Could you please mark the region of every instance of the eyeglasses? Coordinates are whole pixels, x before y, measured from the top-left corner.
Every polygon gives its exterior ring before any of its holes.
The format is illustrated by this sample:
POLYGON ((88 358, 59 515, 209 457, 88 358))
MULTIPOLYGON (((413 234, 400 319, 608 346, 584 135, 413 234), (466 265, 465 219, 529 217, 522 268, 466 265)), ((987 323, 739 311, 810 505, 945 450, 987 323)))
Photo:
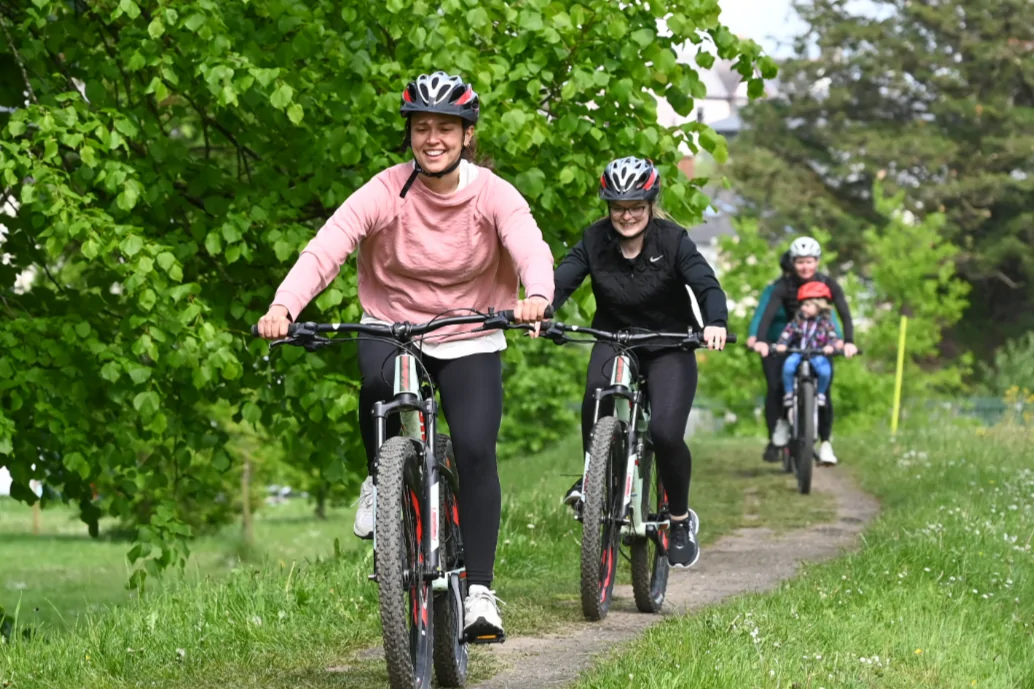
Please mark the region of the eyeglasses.
POLYGON ((627 214, 633 219, 639 219, 644 215, 648 207, 647 205, 636 205, 638 206, 626 207, 610 206, 610 214, 617 219, 627 214))

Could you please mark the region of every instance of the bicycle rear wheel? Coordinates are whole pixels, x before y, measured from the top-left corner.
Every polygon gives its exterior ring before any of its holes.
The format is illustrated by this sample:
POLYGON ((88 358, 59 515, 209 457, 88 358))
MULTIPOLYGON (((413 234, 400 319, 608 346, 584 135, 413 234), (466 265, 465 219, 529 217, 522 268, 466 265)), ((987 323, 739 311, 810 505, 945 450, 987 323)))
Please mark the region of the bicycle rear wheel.
POLYGON ((584 496, 581 555, 581 598, 583 613, 587 620, 595 621, 603 619, 608 611, 616 578, 620 526, 616 523, 620 516, 616 514, 622 499, 621 480, 617 475, 624 466, 624 442, 622 424, 614 417, 604 417, 595 424, 591 445, 589 465, 583 491, 584 496))
POLYGON ((431 686, 433 622, 431 614, 431 588, 424 575, 424 556, 422 546, 425 528, 423 514, 425 495, 423 472, 412 440, 404 437, 395 437, 386 441, 379 450, 375 533, 376 537, 375 563, 379 588, 379 602, 384 650, 390 685, 394 689, 423 689, 431 686))
MULTIPOLYGON (((434 626, 433 661, 439 687, 463 687, 467 676, 468 660, 468 646, 463 639, 464 617, 464 601, 466 594, 466 577, 456 571, 463 567, 463 551, 460 527, 457 496, 453 493, 450 483, 442 476, 439 482, 439 515, 440 561, 441 567, 446 573, 447 590, 436 592, 434 596, 434 626)), ((435 441, 435 453, 439 465, 454 472, 456 466, 451 441, 448 436, 438 434, 435 441)))
POLYGON ((798 435, 796 445, 797 449, 796 468, 799 493, 804 494, 810 494, 814 459, 815 421, 815 382, 811 380, 802 380, 799 385, 798 393, 797 422, 798 435))
MULTIPOLYGON (((666 553, 668 530, 658 530, 655 536, 642 538, 633 536, 630 550, 632 585, 636 606, 639 611, 649 613, 660 612, 665 597, 669 571, 666 553)), ((641 510, 643 521, 655 522, 668 513, 667 496, 658 471, 654 482, 654 457, 652 449, 648 441, 639 465, 642 480, 642 494, 636 509, 641 510), (656 509, 651 509, 655 499, 656 509)))

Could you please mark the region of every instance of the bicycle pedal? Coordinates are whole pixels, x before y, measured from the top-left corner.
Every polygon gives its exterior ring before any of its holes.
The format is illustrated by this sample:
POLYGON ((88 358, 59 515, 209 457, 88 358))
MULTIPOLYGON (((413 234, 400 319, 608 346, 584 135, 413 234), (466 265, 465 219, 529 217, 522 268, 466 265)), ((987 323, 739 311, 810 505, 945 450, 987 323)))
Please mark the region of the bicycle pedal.
POLYGON ((470 633, 464 638, 465 642, 474 645, 479 645, 503 643, 505 642, 506 638, 505 632, 498 635, 492 634, 481 634, 481 635, 470 633))

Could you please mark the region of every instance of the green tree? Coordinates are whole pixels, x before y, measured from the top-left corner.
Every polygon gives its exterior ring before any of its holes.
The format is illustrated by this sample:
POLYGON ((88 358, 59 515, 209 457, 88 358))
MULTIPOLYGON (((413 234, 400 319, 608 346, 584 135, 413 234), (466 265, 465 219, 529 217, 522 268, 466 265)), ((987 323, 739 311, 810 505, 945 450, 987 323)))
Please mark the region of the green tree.
MULTIPOLYGON (((756 94, 775 64, 719 24, 717 0, 692 3, 589 0, 582 3, 389 0, 385 3, 265 0, 244 3, 209 0, 34 0, 1 10, 5 42, 3 65, 16 65, 29 95, 13 114, 0 115, 0 170, 5 191, 21 203, 3 247, 12 259, 0 267, 5 324, 0 334, 0 454, 15 478, 17 497, 28 501, 27 482, 37 476, 82 506, 94 526, 101 510, 125 516, 142 496, 153 504, 131 556, 153 570, 183 559, 192 530, 184 521, 186 505, 214 500, 233 461, 227 432, 208 412, 208 404, 223 400, 243 419, 282 443, 288 459, 337 482, 361 465, 356 412, 355 348, 343 347, 313 355, 287 348, 266 361, 266 345, 247 335, 303 245, 351 192, 379 170, 404 159, 398 96, 407 80, 436 68, 460 72, 473 81, 483 100, 482 147, 526 196, 555 250, 600 212, 593 200, 600 168, 611 158, 632 153, 654 157, 666 177, 665 202, 684 218, 698 217, 708 201, 695 183, 677 176, 678 145, 695 141, 722 158, 726 143, 698 122, 670 129, 657 125, 655 93, 686 114, 705 90, 693 66, 677 63, 674 46, 687 42, 714 44, 718 56, 734 60, 756 94), (30 290, 15 294, 14 277, 33 265, 39 273, 30 290), (102 480, 114 489, 95 502, 89 484, 102 480), (664 17, 671 35, 656 32, 664 17)), ((303 314, 306 319, 344 321, 360 316, 353 265, 303 314)), ((534 395, 506 399, 511 412, 534 395)))
POLYGON ((962 344, 985 352, 1034 324, 1034 206, 1030 202, 1034 187, 1034 5, 1026 0, 945 0, 937 3, 879 0, 861 6, 842 0, 801 0, 794 5, 807 27, 797 42, 796 55, 780 67, 780 96, 748 106, 744 118, 748 128, 733 146, 731 175, 768 236, 781 236, 786 228, 825 227, 846 259, 863 260, 872 256, 863 231, 881 215, 871 194, 872 183, 883 170, 889 190, 907 189, 909 208, 917 214, 944 212, 947 237, 961 249, 955 257, 960 273, 972 285, 971 306, 956 335, 962 344))

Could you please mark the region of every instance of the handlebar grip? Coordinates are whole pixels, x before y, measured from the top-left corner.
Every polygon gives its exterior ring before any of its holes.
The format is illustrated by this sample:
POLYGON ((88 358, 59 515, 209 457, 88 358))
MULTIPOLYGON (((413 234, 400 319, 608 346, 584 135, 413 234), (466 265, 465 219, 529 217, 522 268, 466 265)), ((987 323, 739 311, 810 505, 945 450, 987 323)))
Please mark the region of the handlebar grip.
POLYGON ((257 325, 252 325, 250 330, 253 337, 260 337, 257 325))
MULTIPOLYGON (((514 310, 502 310, 496 312, 496 314, 510 323, 514 323, 514 310)), ((554 315, 554 311, 552 305, 547 305, 544 317, 546 319, 552 319, 554 315)))
POLYGON ((737 336, 736 334, 729 333, 727 336, 726 342, 729 343, 733 343, 733 344, 737 342, 737 336))

